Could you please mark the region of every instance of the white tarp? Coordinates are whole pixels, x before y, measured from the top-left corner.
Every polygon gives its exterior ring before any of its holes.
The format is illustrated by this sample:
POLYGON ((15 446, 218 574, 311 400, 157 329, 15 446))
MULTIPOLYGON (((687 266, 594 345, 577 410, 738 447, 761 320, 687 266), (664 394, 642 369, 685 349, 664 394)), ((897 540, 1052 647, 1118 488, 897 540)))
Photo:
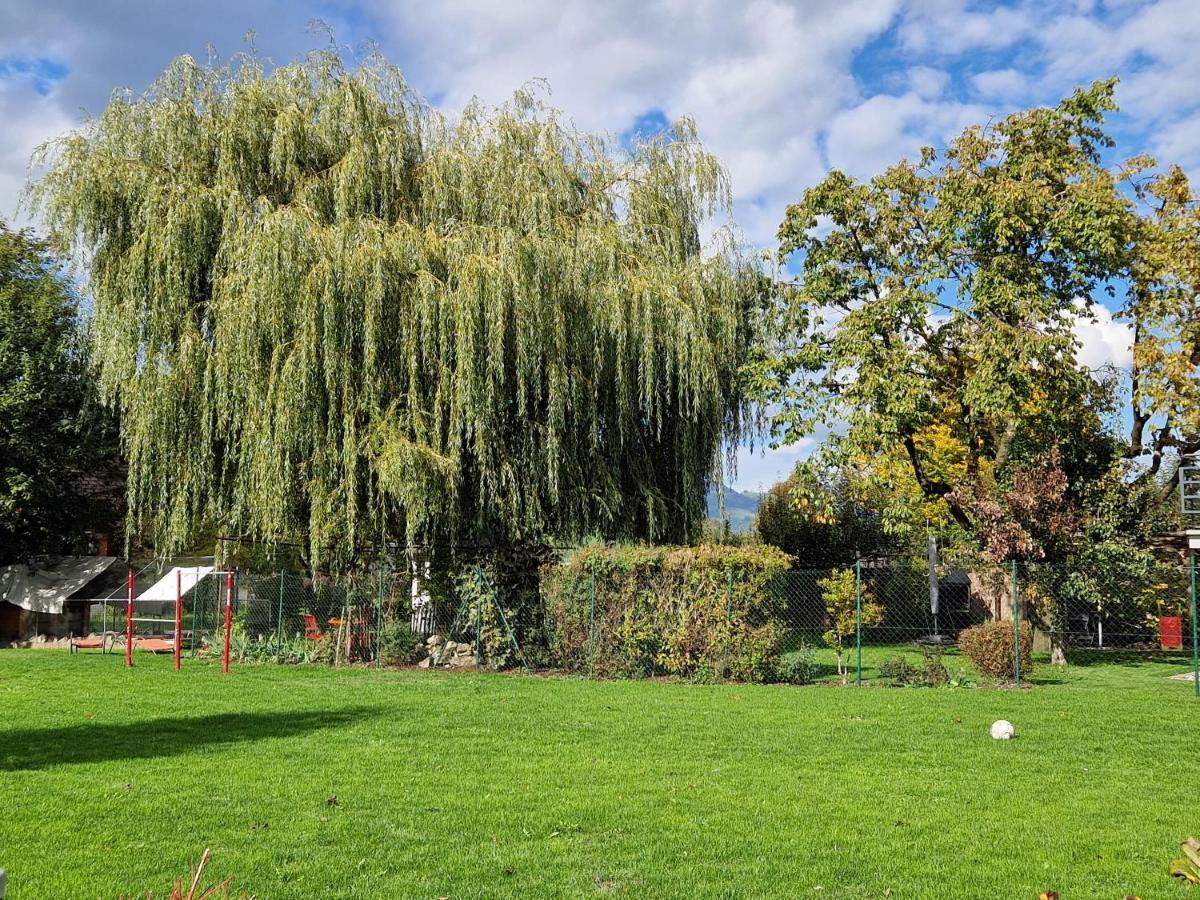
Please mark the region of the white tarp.
POLYGON ((41 567, 19 564, 0 567, 0 601, 6 601, 30 611, 57 615, 62 613, 64 601, 106 570, 116 562, 117 557, 65 557, 41 567))
POLYGON ((135 598, 138 602, 149 601, 157 601, 167 603, 174 603, 179 588, 184 596, 190 591, 206 576, 217 570, 211 566, 200 566, 198 567, 173 567, 165 576, 155 583, 144 592, 135 598))

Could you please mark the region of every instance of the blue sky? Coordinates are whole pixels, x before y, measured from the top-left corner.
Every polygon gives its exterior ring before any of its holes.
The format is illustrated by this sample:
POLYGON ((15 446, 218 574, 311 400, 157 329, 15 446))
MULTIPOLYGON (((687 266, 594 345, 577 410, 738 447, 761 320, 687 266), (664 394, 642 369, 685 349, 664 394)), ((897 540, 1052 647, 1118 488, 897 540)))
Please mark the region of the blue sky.
MULTIPOLYGON (((863 178, 925 144, 941 145, 964 127, 1033 104, 1053 103, 1077 85, 1117 74, 1122 112, 1110 122, 1122 156, 1146 152, 1200 174, 1200 0, 1011 0, 1002 3, 965 0, 659 0, 529 0, 444 0, 438 3, 391 0, 216 0, 164 3, 147 0, 4 0, 0 31, 0 213, 11 218, 31 151, 38 143, 77 125, 87 113, 98 112, 117 86, 140 91, 179 53, 203 56, 210 44, 223 56, 245 49, 244 34, 254 32, 258 53, 283 62, 329 39, 308 29, 314 17, 328 23, 340 44, 376 43, 428 99, 452 113, 474 96, 495 103, 532 78, 547 79, 553 101, 584 127, 624 136, 659 128, 678 115, 693 115, 707 144, 724 160, 733 180, 736 219, 753 243, 769 244, 787 205, 833 165, 863 178)), ((1079 324, 1085 362, 1124 362, 1128 356, 1128 335, 1102 312, 1099 322, 1079 324)), ((806 445, 741 457, 737 486, 768 487, 812 448, 806 445)))

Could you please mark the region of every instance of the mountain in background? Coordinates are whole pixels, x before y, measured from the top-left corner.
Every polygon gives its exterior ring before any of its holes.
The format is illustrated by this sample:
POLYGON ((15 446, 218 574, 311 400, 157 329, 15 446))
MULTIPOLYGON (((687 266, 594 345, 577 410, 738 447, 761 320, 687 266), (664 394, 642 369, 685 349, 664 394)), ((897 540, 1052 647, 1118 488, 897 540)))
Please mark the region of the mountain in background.
POLYGON ((724 516, 721 512, 716 489, 710 489, 707 500, 707 514, 709 518, 719 522, 729 520, 731 532, 746 533, 752 530, 753 520, 757 512, 762 495, 755 492, 741 492, 726 486, 724 493, 724 516))

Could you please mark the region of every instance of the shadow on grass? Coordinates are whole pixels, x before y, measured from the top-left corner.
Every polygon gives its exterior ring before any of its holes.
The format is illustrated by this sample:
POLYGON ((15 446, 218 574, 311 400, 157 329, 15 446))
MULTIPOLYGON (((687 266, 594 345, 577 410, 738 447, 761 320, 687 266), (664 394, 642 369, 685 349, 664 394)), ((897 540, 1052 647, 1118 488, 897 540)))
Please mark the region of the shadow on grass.
POLYGON ((82 724, 46 729, 28 729, 6 732, 0 739, 0 771, 22 771, 43 769, 54 766, 173 756, 189 752, 201 747, 213 747, 297 735, 322 729, 342 727, 376 714, 378 710, 362 707, 336 710, 217 714, 205 716, 163 718, 123 724, 82 724))
MULTIPOLYGON (((1067 665, 1078 668, 1115 666, 1130 667, 1157 665, 1168 665, 1181 667, 1189 670, 1193 667, 1190 651, 1141 650, 1132 648, 1097 649, 1093 648, 1068 648, 1065 652, 1067 665)), ((1051 665, 1047 657, 1046 665, 1051 665)))

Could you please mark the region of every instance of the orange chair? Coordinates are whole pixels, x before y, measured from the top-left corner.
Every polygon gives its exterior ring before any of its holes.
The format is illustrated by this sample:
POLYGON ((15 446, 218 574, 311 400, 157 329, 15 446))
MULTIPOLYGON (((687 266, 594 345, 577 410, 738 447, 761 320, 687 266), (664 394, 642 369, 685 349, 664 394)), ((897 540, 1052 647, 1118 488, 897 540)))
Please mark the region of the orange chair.
POLYGON ((306 612, 303 616, 305 631, 305 639, 313 641, 319 641, 324 638, 324 634, 320 630, 315 615, 306 612))
POLYGON ((134 645, 135 649, 148 651, 154 653, 166 653, 174 651, 174 641, 170 639, 158 637, 147 637, 145 638, 135 638, 134 645))
POLYGON ((89 638, 76 638, 72 635, 69 641, 69 652, 73 654, 83 649, 100 649, 103 653, 106 649, 107 635, 97 639, 89 638))

